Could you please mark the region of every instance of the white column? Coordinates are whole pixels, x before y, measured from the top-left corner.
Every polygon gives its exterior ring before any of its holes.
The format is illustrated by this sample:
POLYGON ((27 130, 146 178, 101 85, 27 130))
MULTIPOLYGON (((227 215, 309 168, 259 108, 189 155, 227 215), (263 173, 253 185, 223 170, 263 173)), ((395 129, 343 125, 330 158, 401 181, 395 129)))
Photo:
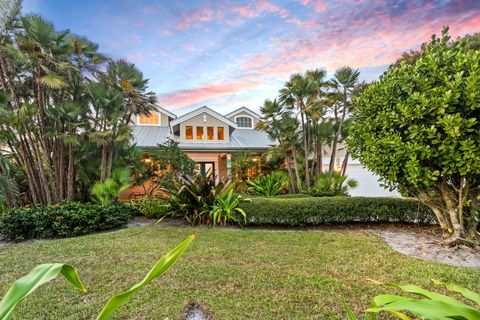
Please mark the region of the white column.
POLYGON ((230 178, 231 178, 232 174, 231 169, 231 153, 227 153, 227 177, 230 178))

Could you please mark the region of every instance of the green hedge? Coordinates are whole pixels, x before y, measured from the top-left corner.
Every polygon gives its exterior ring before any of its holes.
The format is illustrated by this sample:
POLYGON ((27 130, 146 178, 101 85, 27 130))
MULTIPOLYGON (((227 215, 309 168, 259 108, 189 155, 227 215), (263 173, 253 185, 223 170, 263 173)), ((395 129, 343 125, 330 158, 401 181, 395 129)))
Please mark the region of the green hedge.
POLYGON ((135 209, 122 203, 113 203, 105 207, 90 203, 66 202, 61 204, 42 207, 38 206, 19 208, 12 211, 2 218, 0 222, 0 237, 2 236, 8 240, 20 240, 32 238, 54 238, 76 236, 90 233, 96 231, 104 230, 118 227, 127 223, 135 214, 135 209))
POLYGON ((283 199, 290 198, 306 198, 313 197, 312 195, 304 193, 299 193, 297 194, 285 194, 274 196, 277 198, 285 198, 283 199))
POLYGON ((430 209, 414 199, 388 198, 352 197, 332 197, 276 198, 251 198, 252 201, 240 204, 247 214, 248 225, 266 225, 299 226, 359 222, 385 222, 418 223, 426 224, 435 222, 433 214, 430 209))

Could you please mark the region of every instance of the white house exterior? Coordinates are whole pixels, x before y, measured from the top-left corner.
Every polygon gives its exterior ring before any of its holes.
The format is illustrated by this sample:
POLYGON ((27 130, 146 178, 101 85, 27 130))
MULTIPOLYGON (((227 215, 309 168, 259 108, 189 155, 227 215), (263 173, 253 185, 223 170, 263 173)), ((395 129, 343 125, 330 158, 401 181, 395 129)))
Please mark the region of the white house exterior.
MULTIPOLYGON (((217 112, 206 106, 204 106, 179 116, 159 106, 158 111, 148 116, 142 116, 134 119, 133 130, 134 141, 137 146, 144 148, 153 148, 170 138, 179 142, 179 146, 187 155, 198 163, 201 172, 211 172, 220 179, 231 175, 232 154, 240 152, 247 152, 255 154, 261 154, 268 150, 271 146, 277 144, 263 132, 254 129, 261 117, 256 113, 247 108, 243 107, 224 115, 217 112)), ((399 196, 398 192, 390 192, 379 185, 378 178, 366 169, 356 159, 350 159, 346 172, 349 177, 358 181, 358 187, 349 191, 352 196, 399 196)), ((323 156, 323 168, 327 170, 330 157, 328 151, 323 156)), ((345 155, 341 149, 335 163, 340 163, 345 155)))

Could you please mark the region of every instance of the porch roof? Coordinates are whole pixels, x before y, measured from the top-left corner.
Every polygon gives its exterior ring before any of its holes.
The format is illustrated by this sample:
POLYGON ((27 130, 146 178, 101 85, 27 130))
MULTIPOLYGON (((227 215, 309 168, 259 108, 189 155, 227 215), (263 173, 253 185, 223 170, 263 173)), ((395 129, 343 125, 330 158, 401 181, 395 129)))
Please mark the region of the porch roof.
MULTIPOLYGON (((204 142, 180 142, 179 147, 183 150, 208 151, 249 150, 267 150, 271 145, 275 145, 277 143, 272 140, 263 132, 255 130, 236 130, 230 134, 230 143, 204 142)), ((140 147, 154 147, 172 137, 169 127, 147 126, 135 126, 133 129, 134 142, 140 147)))

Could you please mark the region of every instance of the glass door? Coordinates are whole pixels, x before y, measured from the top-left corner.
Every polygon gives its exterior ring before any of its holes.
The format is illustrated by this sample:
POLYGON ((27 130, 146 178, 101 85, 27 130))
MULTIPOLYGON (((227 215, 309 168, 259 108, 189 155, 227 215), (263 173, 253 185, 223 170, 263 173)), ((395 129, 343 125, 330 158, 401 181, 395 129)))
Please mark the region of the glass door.
POLYGON ((215 163, 213 162, 198 162, 200 174, 203 176, 206 176, 211 175, 211 177, 215 177, 215 163))

